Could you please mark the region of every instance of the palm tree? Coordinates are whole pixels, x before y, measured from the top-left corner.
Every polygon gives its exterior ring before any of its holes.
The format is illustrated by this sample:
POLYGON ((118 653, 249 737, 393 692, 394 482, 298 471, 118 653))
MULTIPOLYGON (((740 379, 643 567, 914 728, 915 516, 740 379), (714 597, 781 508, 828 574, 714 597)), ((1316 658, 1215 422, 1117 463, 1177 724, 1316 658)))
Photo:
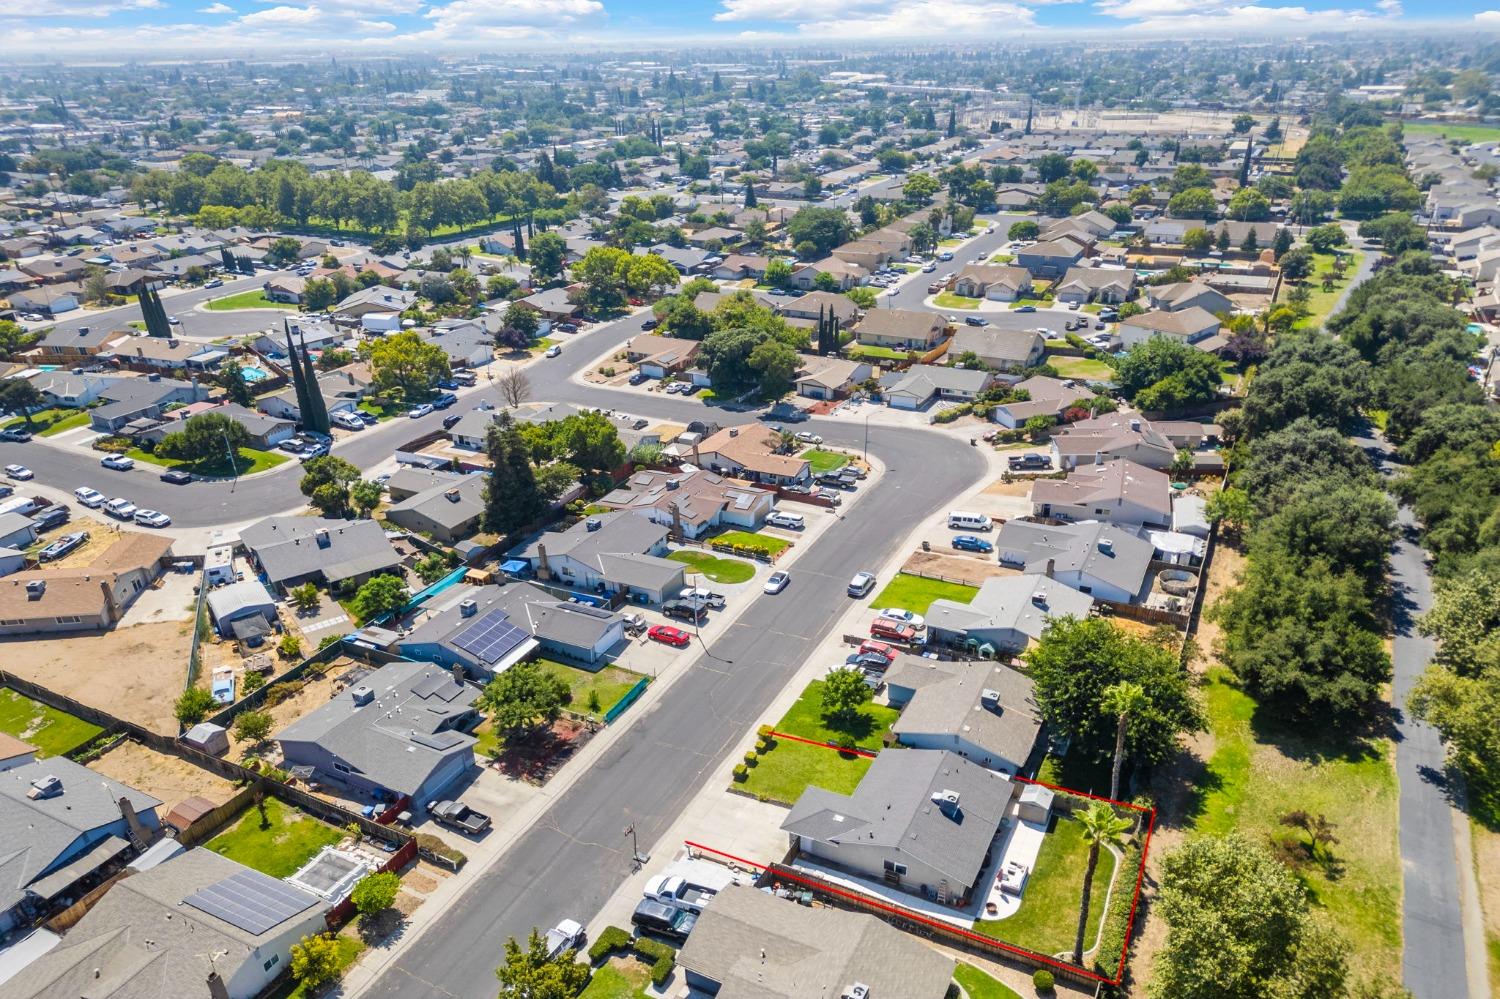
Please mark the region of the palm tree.
POLYGON ((465 244, 459 246, 456 252, 460 258, 466 270, 473 251, 471 247, 465 244))
POLYGON ((1144 689, 1139 685, 1125 680, 1105 688, 1103 692, 1103 707, 1117 718, 1116 744, 1114 754, 1109 798, 1118 799, 1120 778, 1125 748, 1125 740, 1130 716, 1144 708, 1147 702, 1144 689))
POLYGON ((1089 844, 1089 853, 1083 885, 1078 924, 1073 955, 1073 963, 1082 967, 1085 937, 1091 900, 1092 880, 1096 869, 1101 848, 1105 846, 1120 846, 1123 836, 1132 826, 1131 820, 1118 815, 1111 806, 1103 802, 1095 802, 1087 809, 1074 815, 1082 827, 1084 840, 1089 844))

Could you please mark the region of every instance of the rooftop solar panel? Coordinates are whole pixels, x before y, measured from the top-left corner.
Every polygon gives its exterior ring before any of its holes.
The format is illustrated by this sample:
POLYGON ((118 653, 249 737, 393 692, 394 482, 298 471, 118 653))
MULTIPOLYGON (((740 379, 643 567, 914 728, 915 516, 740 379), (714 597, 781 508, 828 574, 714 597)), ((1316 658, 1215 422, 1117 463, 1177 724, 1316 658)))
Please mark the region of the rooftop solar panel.
POLYGON ((247 869, 197 891, 184 900, 186 904, 254 935, 259 936, 316 904, 318 900, 313 896, 260 872, 247 869))
POLYGON ((452 640, 455 646, 473 655, 483 662, 493 664, 514 649, 529 637, 529 632, 512 624, 504 610, 490 610, 452 640))

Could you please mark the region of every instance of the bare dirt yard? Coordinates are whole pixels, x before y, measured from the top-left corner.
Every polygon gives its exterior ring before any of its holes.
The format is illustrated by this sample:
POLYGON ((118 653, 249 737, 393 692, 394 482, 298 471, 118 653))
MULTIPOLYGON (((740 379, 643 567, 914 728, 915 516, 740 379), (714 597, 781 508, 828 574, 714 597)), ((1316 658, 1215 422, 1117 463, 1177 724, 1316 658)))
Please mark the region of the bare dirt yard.
POLYGON ((168 808, 192 796, 201 796, 217 805, 229 800, 236 790, 230 782, 177 757, 157 752, 133 741, 124 741, 89 763, 89 768, 162 800, 168 808))
POLYGON ((990 559, 917 551, 910 556, 902 568, 903 572, 940 576, 975 586, 980 585, 987 579, 999 576, 1017 575, 1016 570, 1005 568, 990 559))
MULTIPOLYGON (((363 672, 369 668, 346 658, 339 658, 329 664, 325 672, 317 675, 310 673, 303 679, 278 684, 277 688, 288 692, 280 695, 273 689, 266 702, 266 709, 272 717, 271 733, 276 733, 307 713, 328 702, 345 684, 344 676, 353 668, 363 672)), ((240 760, 250 748, 250 744, 236 739, 231 727, 229 759, 240 760)), ((285 664, 278 663, 278 668, 285 668, 285 664)))
POLYGON ((191 646, 193 621, 187 620, 134 625, 99 634, 85 633, 54 639, 31 639, 0 642, 0 658, 7 670, 65 696, 161 733, 175 735, 178 730, 172 706, 184 688, 191 646))

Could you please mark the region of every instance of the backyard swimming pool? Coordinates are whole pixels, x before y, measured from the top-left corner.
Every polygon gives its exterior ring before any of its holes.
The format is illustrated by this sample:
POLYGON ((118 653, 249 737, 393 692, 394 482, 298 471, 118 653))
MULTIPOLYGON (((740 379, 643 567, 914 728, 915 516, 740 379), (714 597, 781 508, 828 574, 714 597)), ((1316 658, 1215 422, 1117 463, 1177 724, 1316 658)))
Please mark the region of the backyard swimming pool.
POLYGON ((240 370, 243 379, 247 382, 256 382, 267 379, 269 376, 265 370, 255 366, 242 366, 240 370))

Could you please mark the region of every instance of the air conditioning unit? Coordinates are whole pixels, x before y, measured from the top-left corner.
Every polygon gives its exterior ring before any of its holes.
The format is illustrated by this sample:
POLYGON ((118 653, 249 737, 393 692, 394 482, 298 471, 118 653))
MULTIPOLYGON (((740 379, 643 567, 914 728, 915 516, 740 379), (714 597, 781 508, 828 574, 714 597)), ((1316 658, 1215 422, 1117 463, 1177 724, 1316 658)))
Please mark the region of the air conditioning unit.
POLYGON ((864 983, 856 982, 847 987, 843 993, 841 999, 869 999, 870 995, 870 987, 864 983))
POLYGON ((459 604, 460 614, 463 618, 473 617, 477 612, 477 602, 473 599, 465 599, 459 604))
POLYGON ((984 689, 981 693, 981 702, 985 707, 994 708, 998 706, 999 698, 999 692, 992 689, 984 689))
POLYGON ((353 688, 351 692, 352 701, 355 706, 363 706, 372 703, 373 699, 373 689, 365 685, 360 685, 353 688))

